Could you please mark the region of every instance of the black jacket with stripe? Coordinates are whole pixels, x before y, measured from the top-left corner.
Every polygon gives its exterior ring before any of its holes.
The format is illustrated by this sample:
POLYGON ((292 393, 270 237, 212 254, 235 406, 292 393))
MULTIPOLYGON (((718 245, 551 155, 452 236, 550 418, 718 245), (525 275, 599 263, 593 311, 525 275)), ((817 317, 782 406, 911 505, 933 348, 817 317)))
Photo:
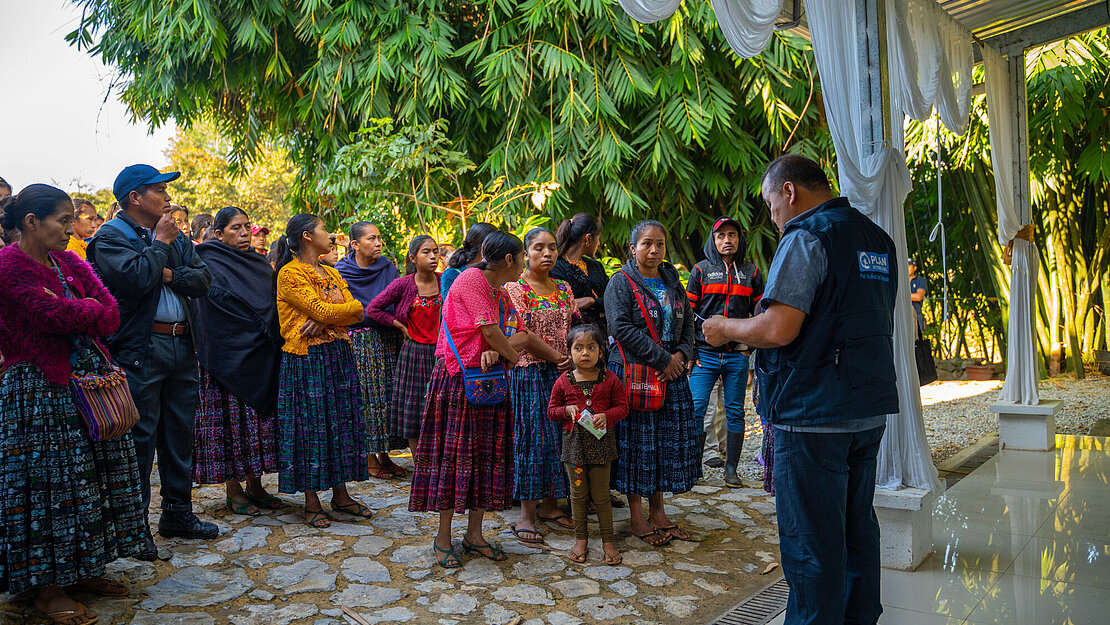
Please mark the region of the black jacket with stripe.
POLYGON ((695 344, 697 348, 718 351, 732 351, 738 347, 738 343, 730 343, 717 347, 710 346, 706 341, 701 327, 703 321, 715 315, 722 315, 728 318, 745 318, 753 316, 756 305, 763 295, 764 285, 763 279, 754 263, 742 261, 725 264, 718 259, 707 259, 698 263, 691 272, 687 288, 687 295, 694 313, 695 329, 695 344))

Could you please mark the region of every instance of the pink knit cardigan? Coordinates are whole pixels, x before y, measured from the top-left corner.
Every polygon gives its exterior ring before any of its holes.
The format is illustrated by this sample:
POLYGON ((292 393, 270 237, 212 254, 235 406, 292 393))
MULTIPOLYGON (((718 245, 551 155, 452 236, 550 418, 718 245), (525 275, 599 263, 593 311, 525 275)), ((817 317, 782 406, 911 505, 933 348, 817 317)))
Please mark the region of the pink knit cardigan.
POLYGON ((33 260, 15 244, 0 249, 0 301, 5 302, 0 308, 0 351, 6 368, 21 362, 28 362, 42 370, 46 379, 54 384, 67 385, 71 375, 70 355, 72 351, 69 335, 108 336, 119 328, 120 318, 116 301, 92 271, 90 265, 71 252, 51 252, 75 299, 66 299, 57 271, 33 260))

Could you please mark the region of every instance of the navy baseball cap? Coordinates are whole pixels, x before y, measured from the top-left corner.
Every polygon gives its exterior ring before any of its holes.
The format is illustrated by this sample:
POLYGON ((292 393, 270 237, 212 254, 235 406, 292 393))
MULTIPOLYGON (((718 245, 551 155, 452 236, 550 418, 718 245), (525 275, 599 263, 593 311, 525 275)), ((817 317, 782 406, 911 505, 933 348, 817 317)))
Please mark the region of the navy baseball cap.
POLYGON ((113 195, 122 206, 123 200, 131 192, 144 185, 173 181, 180 177, 180 172, 171 172, 161 173, 152 166, 144 164, 136 164, 124 168, 117 176, 113 185, 113 195))

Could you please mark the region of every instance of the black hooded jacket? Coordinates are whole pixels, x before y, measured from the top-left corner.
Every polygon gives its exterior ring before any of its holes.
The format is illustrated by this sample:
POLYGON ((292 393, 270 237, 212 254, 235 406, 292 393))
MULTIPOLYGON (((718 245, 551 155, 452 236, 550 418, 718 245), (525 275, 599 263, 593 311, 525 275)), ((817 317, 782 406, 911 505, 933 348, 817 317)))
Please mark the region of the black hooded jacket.
MULTIPOLYGON (((670 361, 673 352, 681 350, 687 361, 693 359, 693 336, 694 328, 688 303, 682 298, 682 286, 676 269, 666 261, 659 266, 660 276, 672 291, 674 300, 673 321, 674 340, 668 344, 660 345, 653 340, 647 328, 647 323, 636 300, 632 284, 643 299, 653 326, 660 335, 663 328, 662 305, 644 281, 633 260, 629 260, 621 269, 628 277, 619 272, 611 277, 605 293, 605 308, 609 334, 620 343, 628 362, 646 365, 657 370, 663 370, 670 361)), ((614 345, 608 358, 620 361, 620 354, 614 345)))
MULTIPOLYGON (((764 288, 763 279, 754 263, 735 260, 726 266, 717 250, 711 233, 702 248, 706 258, 692 268, 686 292, 694 313, 695 329, 695 343, 698 348, 716 351, 731 351, 737 348, 737 343, 730 343, 717 347, 710 346, 706 341, 701 329, 702 322, 714 315, 722 315, 729 318, 745 318, 753 316, 756 304, 762 296, 764 288)), ((747 244, 742 236, 737 249, 743 251, 747 244)))

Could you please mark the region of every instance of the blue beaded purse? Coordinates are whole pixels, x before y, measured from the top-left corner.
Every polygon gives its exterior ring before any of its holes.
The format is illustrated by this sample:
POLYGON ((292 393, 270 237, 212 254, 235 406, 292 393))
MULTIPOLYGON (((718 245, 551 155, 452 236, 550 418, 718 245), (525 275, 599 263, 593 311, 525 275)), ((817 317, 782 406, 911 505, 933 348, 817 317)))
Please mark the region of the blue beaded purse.
MULTIPOLYGON (((475 405, 484 406, 500 404, 508 398, 508 385, 504 366, 499 363, 492 366, 484 373, 480 367, 465 367, 450 333, 446 325, 445 320, 441 319, 441 325, 451 349, 458 361, 463 374, 465 394, 468 402, 475 405)), ((500 327, 504 330, 504 311, 502 311, 500 327)))

